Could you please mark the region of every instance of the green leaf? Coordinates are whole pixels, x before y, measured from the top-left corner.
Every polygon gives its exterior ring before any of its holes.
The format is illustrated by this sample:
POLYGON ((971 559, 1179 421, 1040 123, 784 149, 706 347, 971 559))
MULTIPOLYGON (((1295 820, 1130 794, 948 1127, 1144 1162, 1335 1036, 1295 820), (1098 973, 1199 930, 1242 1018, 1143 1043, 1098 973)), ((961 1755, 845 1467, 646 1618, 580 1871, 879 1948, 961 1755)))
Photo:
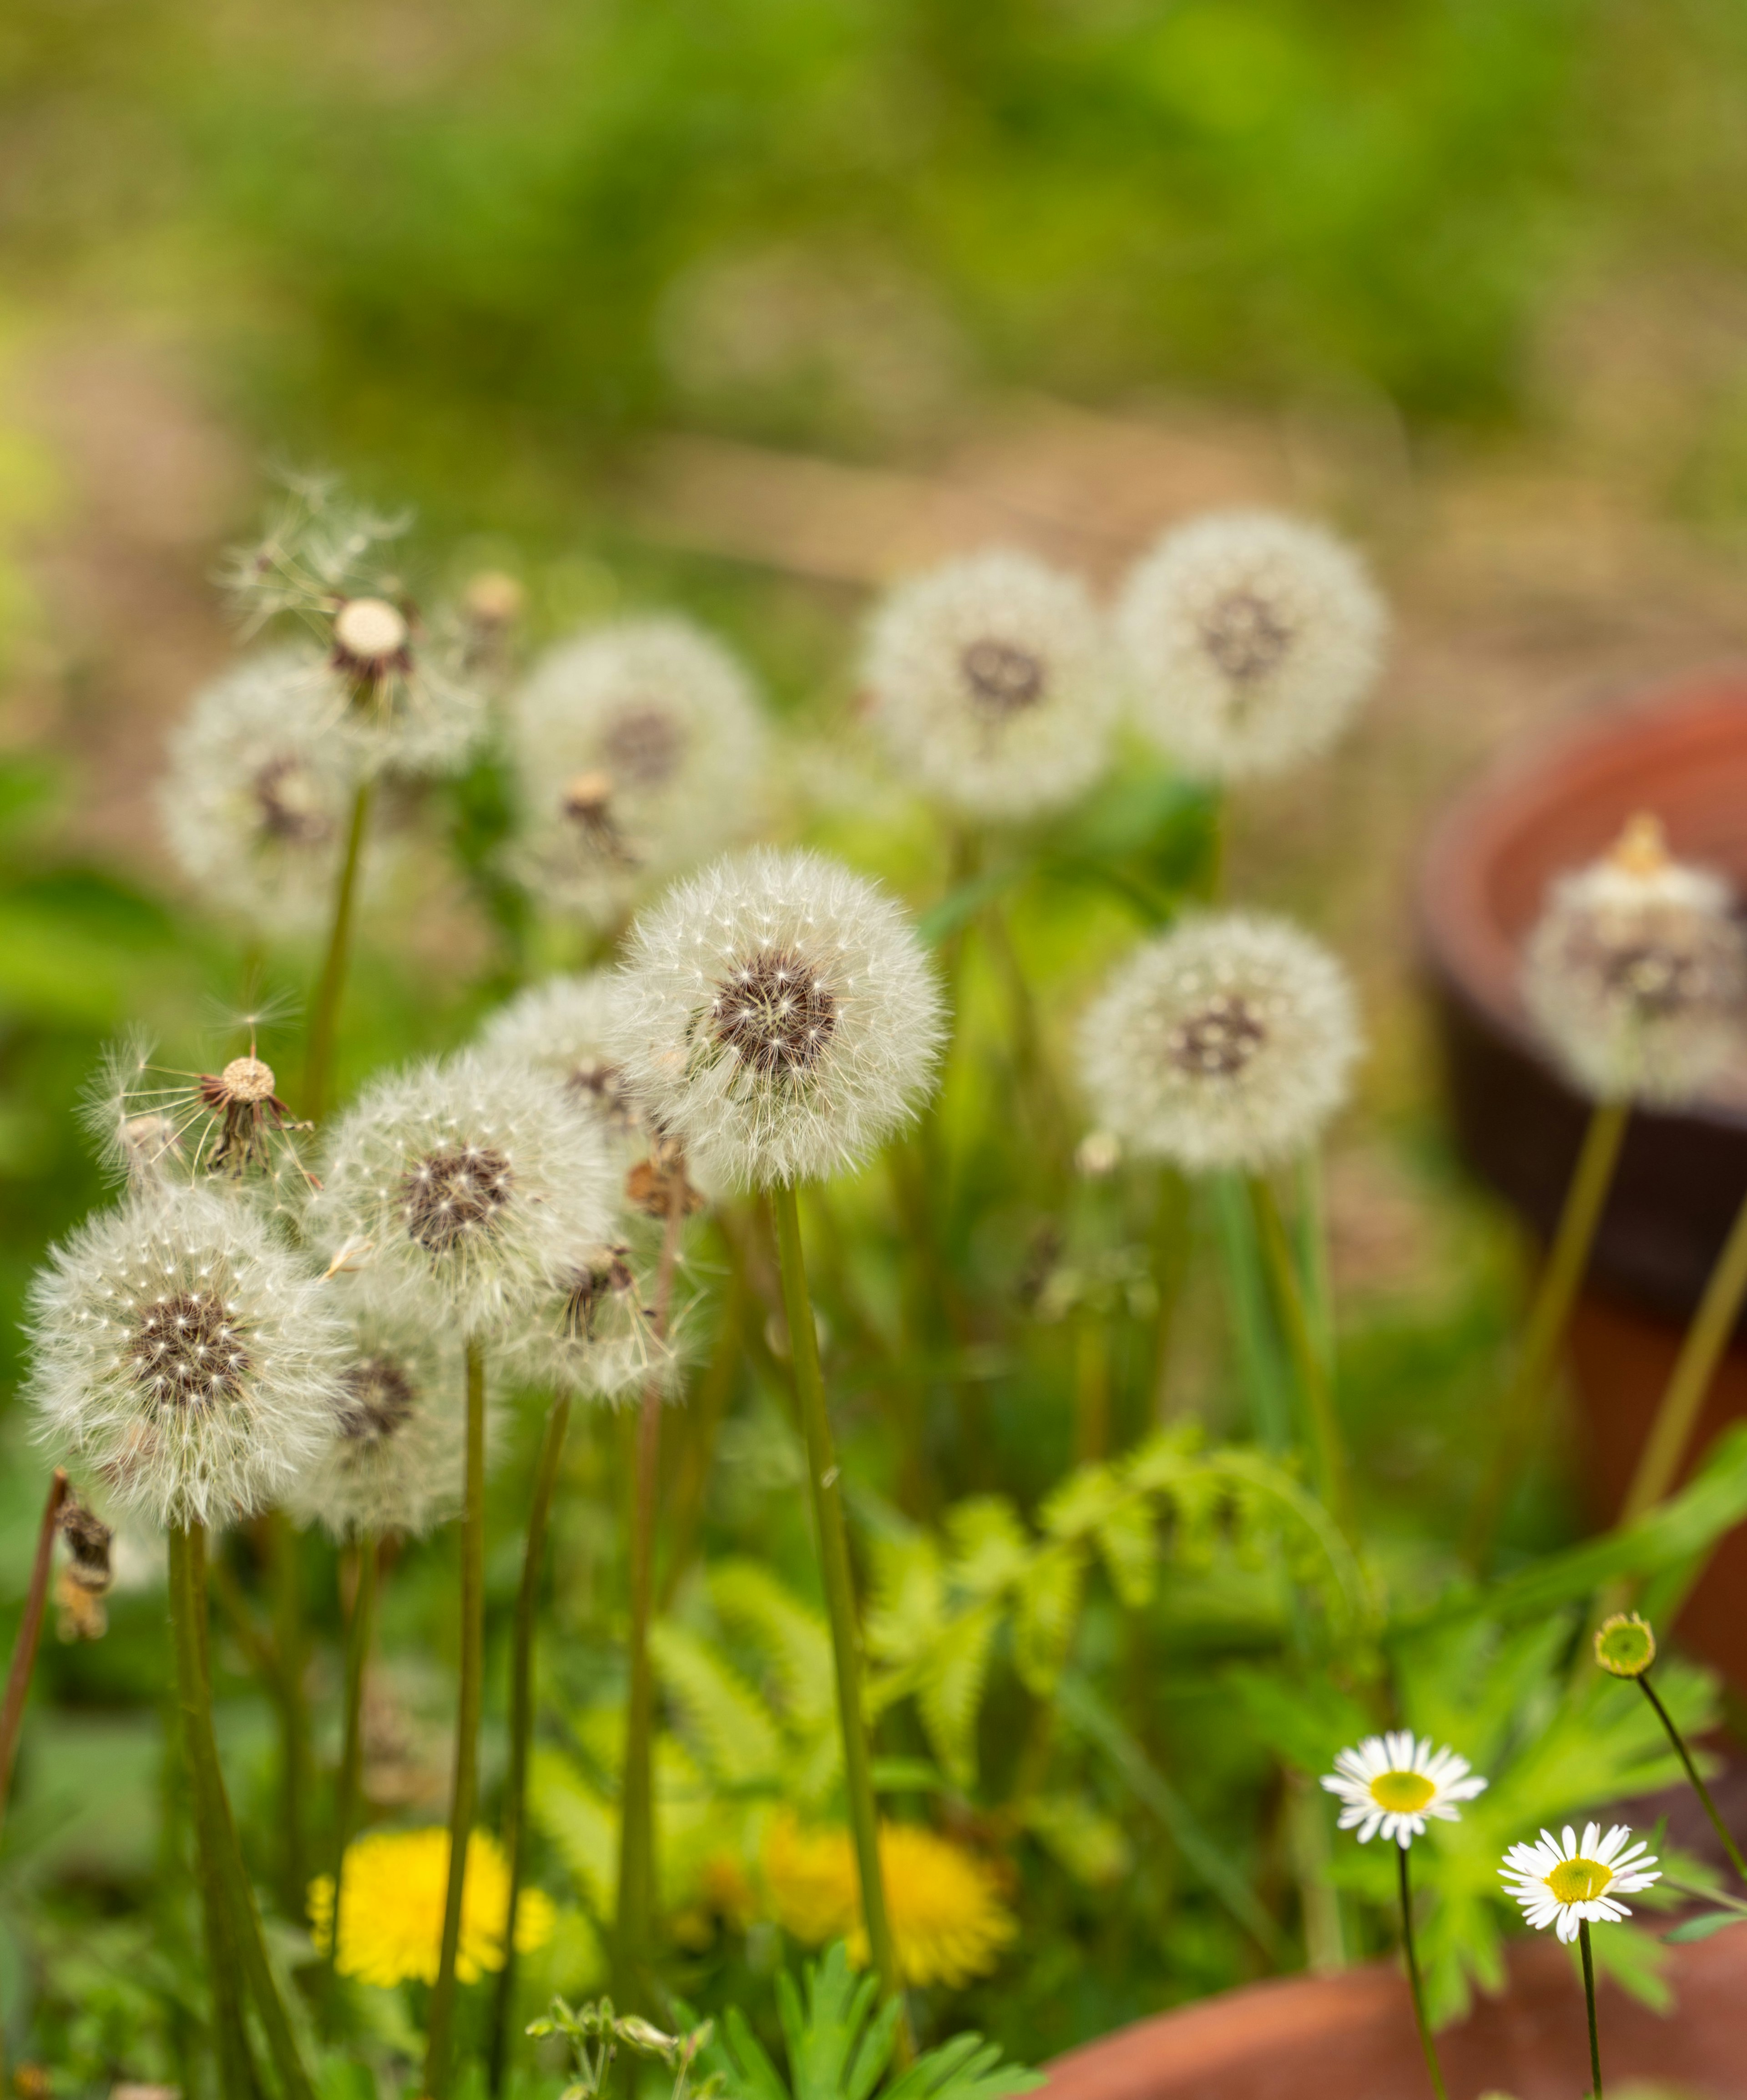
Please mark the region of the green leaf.
POLYGON ((948 1511, 944 1524, 954 1551, 948 1577, 953 1586, 977 1597, 988 1596, 1012 1586, 1021 1579, 1031 1556, 1032 1543, 1016 1508, 1004 1498, 992 1495, 971 1498, 948 1511))
POLYGON ((711 1604, 725 1626, 746 1636, 767 1661, 777 1678, 783 1704, 796 1720, 809 1727, 830 1718, 834 1710, 834 1677, 828 1630, 823 1619, 791 1591, 763 1564, 736 1558, 717 1564, 708 1573, 711 1604))
POLYGON ((1052 1689, 1070 1649, 1077 1625, 1085 1573, 1084 1551, 1065 1546, 1037 1558, 1020 1585, 1013 1632, 1014 1665, 1022 1683, 1035 1696, 1046 1696, 1052 1689))
POLYGON ((1076 1880, 1092 1888, 1105 1887, 1118 1882, 1131 1870, 1133 1851, 1122 1828, 1083 1794, 1035 1794, 1023 1804, 1021 1813, 1024 1826, 1076 1880))
POLYGON ((745 1680, 695 1634, 665 1620, 651 1628, 650 1651, 656 1676, 682 1714, 684 1732, 712 1776, 728 1788, 743 1788, 774 1781, 780 1775, 783 1745, 764 1705, 745 1680))
POLYGON ((917 1656, 938 1637, 946 1621, 943 1564, 938 1544, 926 1534, 920 1533, 876 1541, 873 1546, 874 1591, 866 1621, 865 1637, 869 1653, 887 1661, 902 1662, 917 1656))
POLYGON ((990 1603, 958 1617, 936 1644, 927 1671, 916 1691, 918 1710, 932 1749, 955 1784, 968 1792, 976 1780, 975 1734, 977 1718, 986 1683, 990 1646, 1001 1615, 998 1605, 990 1603))
POLYGON ((886 2089, 882 2100, 1002 2100, 1003 2096, 1030 2092, 1047 2082, 1043 2075, 1003 2061, 999 2049, 969 2032, 923 2055, 886 2089))
POLYGON ((871 1974, 855 1977, 844 1943, 837 1942, 804 1971, 805 2003, 786 1971, 777 1980, 778 2009, 786 2040, 794 2100, 867 2100, 890 2060, 902 2005, 895 1996, 869 2019, 878 1996, 878 1979, 871 1974))
POLYGON ((1704 1940, 1726 1929, 1747 1924, 1747 1915, 1734 1911, 1723 1910, 1702 1913, 1683 1921, 1661 1936, 1665 1943, 1680 1944, 1704 1940))

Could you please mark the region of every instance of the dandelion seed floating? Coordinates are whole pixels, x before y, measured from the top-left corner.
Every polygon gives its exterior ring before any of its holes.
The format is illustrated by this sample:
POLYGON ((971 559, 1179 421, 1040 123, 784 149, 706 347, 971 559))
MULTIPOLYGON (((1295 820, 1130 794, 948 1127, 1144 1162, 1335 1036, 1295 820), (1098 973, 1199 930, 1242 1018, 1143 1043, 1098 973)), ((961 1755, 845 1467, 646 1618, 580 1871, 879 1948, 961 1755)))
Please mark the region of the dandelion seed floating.
POLYGON ((1167 532, 1129 573, 1116 623, 1128 667, 1136 717, 1147 733, 1192 771, 1219 781, 1273 775, 1323 752, 1340 733, 1376 678, 1387 626, 1386 610, 1357 554, 1320 527, 1272 513, 1240 511, 1209 515, 1167 532))
POLYGON ((117 1507, 143 1511, 166 1529, 232 1521, 268 1504, 289 1489, 325 1443, 340 1396, 345 1332, 321 1285, 309 1277, 252 1211, 205 1188, 168 1187, 90 1220, 53 1253, 31 1289, 33 1363, 29 1390, 42 1439, 94 1468, 117 1507))
POLYGON ((996 550, 948 563, 897 588, 877 611, 870 632, 862 677, 873 719, 900 770, 929 796, 968 818, 1013 821, 1065 805, 1082 795, 1105 770, 1121 695, 1104 624, 1080 581, 1027 554, 996 550))
POLYGON ((630 1091, 707 1177, 743 1189, 823 1178, 858 1162, 910 1118, 932 1080, 942 1033, 939 995, 922 948, 901 910, 873 884, 820 855, 762 849, 724 861, 677 887, 634 927, 624 975, 624 1002, 611 1039, 630 1091))
POLYGON ((1256 915, 1229 912, 1188 917, 1170 933, 1138 948, 1121 965, 1082 1021, 1079 1043, 1082 1078, 1103 1127, 1138 1153, 1169 1160, 1196 1174, 1229 1167, 1257 1172, 1292 1158, 1312 1142, 1343 1101, 1361 1042, 1352 992, 1343 968, 1325 949, 1286 922, 1256 915))
POLYGON ((1734 916, 1732 890, 1721 876, 1672 858, 1658 820, 1643 814, 1630 819, 1608 854, 1558 880, 1525 946, 1522 975, 1524 1001, 1568 1077, 1587 1095, 1607 1101, 1635 1096, 1670 1106, 1692 1099, 1714 1079, 1739 1048, 1747 983, 1747 939, 1734 916))
POLYGON ((516 871, 532 889, 558 907, 602 924, 615 920, 642 891, 715 852, 749 828, 766 764, 767 730, 751 681, 736 660, 712 638, 679 618, 650 618, 613 624, 561 645, 541 658, 510 704, 509 730, 527 827, 514 855, 516 871))

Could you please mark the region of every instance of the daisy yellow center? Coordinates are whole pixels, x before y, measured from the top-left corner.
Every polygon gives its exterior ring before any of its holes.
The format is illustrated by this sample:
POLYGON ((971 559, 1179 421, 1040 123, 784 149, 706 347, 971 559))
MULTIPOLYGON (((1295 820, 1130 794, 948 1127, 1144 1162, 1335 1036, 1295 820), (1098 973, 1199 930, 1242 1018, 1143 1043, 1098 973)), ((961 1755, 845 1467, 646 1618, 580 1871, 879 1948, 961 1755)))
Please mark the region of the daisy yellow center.
POLYGON ((1582 1858, 1562 1861, 1545 1877, 1546 1884, 1557 1901, 1567 1904, 1591 1901, 1601 1896, 1613 1878, 1612 1868, 1600 1862, 1582 1858))
POLYGON ((1414 1813, 1421 1810, 1431 1801, 1436 1791, 1434 1783, 1422 1774, 1414 1771, 1398 1770, 1384 1772, 1370 1780, 1370 1794, 1378 1806, 1392 1813, 1414 1813))

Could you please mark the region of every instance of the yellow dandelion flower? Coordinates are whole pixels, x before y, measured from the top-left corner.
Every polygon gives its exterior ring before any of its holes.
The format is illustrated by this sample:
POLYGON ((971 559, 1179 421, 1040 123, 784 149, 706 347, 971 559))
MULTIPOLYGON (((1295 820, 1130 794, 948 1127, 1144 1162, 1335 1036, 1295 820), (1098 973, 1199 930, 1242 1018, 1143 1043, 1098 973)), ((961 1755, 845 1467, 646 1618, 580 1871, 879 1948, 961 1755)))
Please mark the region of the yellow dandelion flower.
MULTIPOLYGON (((1003 1900, 998 1878, 989 1865, 968 1850, 920 1825, 885 1824, 880 1831, 880 1859, 898 1964, 906 1982, 916 1987, 937 1983, 956 1988, 993 1970, 1017 1933, 1017 1922, 1003 1900)), ((762 1860, 767 1895, 775 1921, 801 1943, 814 1946, 839 1936, 847 1937, 852 1960, 865 1964, 867 1955, 851 1839, 842 1828, 804 1830, 786 1815, 774 1819, 766 1833, 762 1860)))
MULTIPOLYGON (((410 1979, 433 1984, 438 1972, 450 1848, 448 1830, 433 1827, 410 1832, 375 1833, 359 1839, 346 1850, 337 1970, 384 1988, 410 1979)), ((510 1877, 507 1859, 494 1837, 475 1830, 468 1841, 457 1974, 465 1984, 503 1967, 510 1877)), ((514 1939, 517 1952, 532 1952, 551 1938, 556 1914, 550 1899, 538 1890, 523 1889, 518 1901, 514 1939)), ((309 1885, 309 1911, 317 1949, 326 1954, 331 1942, 334 1904, 333 1877, 322 1875, 309 1885)))

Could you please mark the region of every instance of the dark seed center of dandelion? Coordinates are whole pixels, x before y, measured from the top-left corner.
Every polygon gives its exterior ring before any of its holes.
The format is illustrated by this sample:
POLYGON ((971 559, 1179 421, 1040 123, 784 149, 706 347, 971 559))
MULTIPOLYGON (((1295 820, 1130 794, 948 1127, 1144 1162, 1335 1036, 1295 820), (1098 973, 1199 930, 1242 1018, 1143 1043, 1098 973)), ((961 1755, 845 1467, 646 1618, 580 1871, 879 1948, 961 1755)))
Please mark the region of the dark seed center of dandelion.
POLYGON ((661 784, 676 773, 683 754, 684 738, 681 726, 667 710, 652 704, 627 708, 615 718, 602 739, 602 750, 612 771, 640 786, 651 787, 661 784))
POLYGON ((1203 643, 1211 656, 1228 677, 1240 684, 1259 681, 1278 667, 1292 642, 1294 630, 1268 600, 1251 590, 1237 590, 1222 597, 1203 619, 1201 628, 1203 643))
POLYGON ((1043 696, 1046 680, 1043 660, 1030 651, 995 638, 986 637, 968 645, 960 651, 960 668, 974 707, 995 719, 1011 716, 1039 703, 1043 696))
POLYGON ((593 1340, 595 1314, 603 1299, 610 1294, 620 1295, 633 1290, 636 1282, 627 1260, 628 1250, 621 1246, 605 1249, 573 1272, 565 1301, 563 1317, 566 1331, 573 1339, 593 1340))
POLYGON ((1171 1030, 1167 1039, 1167 1055, 1178 1069, 1195 1076, 1234 1077, 1242 1072, 1267 1041, 1268 1031, 1261 1017, 1240 994, 1218 994, 1198 1012, 1171 1030))
POLYGON ((765 950, 745 962, 719 989, 710 1012, 714 1039, 759 1075, 778 1078, 805 1075, 820 1061, 836 1026, 835 996, 807 963, 787 950, 765 950))
POLYGON ((404 1367, 390 1357, 377 1355, 361 1358, 347 1368, 341 1380, 346 1394, 337 1418, 340 1435, 350 1442, 374 1445, 390 1438, 407 1423, 415 1410, 417 1396, 413 1383, 404 1367))
POLYGON ((585 1103, 594 1113, 615 1127, 628 1128, 636 1123, 636 1114, 624 1090, 621 1068, 600 1059, 579 1061, 572 1068, 566 1081, 568 1090, 585 1103))
POLYGON ((287 844, 313 846, 324 843, 331 836, 333 826, 317 805, 309 772, 298 759, 281 756, 261 766, 254 777, 253 791, 264 835, 287 844))
POLYGON ((1654 939, 1603 947, 1596 959, 1608 991, 1625 997, 1646 1017, 1660 1018, 1726 999, 1730 990, 1707 955, 1654 939))
POLYGON ((167 1295, 135 1308, 134 1333, 126 1348, 135 1380, 160 1401, 186 1407, 239 1397, 251 1361, 223 1300, 211 1293, 186 1291, 167 1295))
POLYGON ((496 1149, 470 1145, 448 1147, 426 1156, 404 1176, 399 1196, 408 1236, 431 1253, 445 1255, 476 1233, 491 1232, 510 1200, 514 1177, 509 1161, 496 1149))

